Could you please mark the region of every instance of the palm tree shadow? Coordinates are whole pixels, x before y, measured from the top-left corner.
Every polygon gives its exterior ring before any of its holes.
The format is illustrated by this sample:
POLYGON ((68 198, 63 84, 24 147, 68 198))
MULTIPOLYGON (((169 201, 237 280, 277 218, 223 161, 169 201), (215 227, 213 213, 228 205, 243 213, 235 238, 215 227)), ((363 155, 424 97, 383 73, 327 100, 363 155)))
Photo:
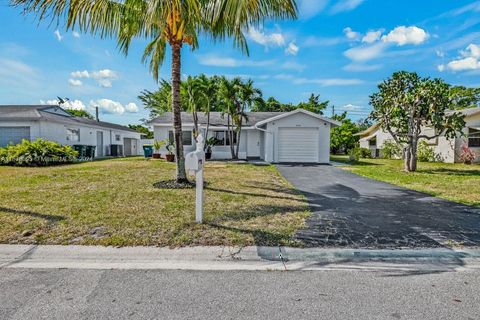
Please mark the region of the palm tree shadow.
POLYGON ((26 215, 34 218, 38 218, 46 220, 52 223, 58 222, 64 220, 65 220, 65 218, 61 216, 39 213, 27 210, 21 210, 3 207, 0 207, 0 212, 8 213, 12 214, 21 215, 26 215))

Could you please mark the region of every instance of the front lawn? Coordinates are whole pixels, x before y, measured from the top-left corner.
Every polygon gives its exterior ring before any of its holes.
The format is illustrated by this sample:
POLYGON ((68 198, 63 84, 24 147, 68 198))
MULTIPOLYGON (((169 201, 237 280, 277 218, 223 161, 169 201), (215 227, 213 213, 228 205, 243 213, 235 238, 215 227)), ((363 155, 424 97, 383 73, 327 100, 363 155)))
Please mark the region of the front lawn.
MULTIPOLYGON (((411 173, 407 173, 403 171, 403 161, 399 160, 373 159, 362 159, 359 163, 352 165, 348 165, 343 168, 359 175, 390 183, 411 189, 424 192, 436 196, 458 202, 471 205, 480 206, 480 165, 449 164, 441 163, 425 163, 419 162, 417 172, 411 173)), ((348 164, 348 157, 342 156, 332 156, 330 160, 348 164)))
POLYGON ((307 205, 303 197, 298 193, 279 175, 274 166, 257 166, 250 164, 240 164, 213 162, 207 164, 205 178, 209 182, 205 194, 205 225, 194 224, 195 189, 171 190, 153 188, 153 184, 160 180, 173 179, 175 164, 139 158, 127 158, 45 168, 0 167, 0 243, 76 244, 92 244, 122 246, 145 245, 168 246, 205 245, 301 245, 291 239, 294 232, 303 226, 305 218, 309 215, 307 205))

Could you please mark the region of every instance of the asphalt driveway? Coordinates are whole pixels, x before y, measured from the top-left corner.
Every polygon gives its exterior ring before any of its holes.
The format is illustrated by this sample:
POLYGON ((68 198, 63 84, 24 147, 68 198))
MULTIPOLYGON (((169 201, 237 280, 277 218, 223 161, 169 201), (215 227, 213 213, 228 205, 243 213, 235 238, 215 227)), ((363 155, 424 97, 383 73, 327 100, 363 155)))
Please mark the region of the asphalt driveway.
POLYGON ((276 165, 281 174, 306 196, 313 214, 307 221, 307 227, 297 233, 295 237, 311 247, 391 248, 425 248, 458 245, 469 247, 480 247, 480 209, 433 197, 429 195, 359 176, 335 167, 326 165, 276 165))

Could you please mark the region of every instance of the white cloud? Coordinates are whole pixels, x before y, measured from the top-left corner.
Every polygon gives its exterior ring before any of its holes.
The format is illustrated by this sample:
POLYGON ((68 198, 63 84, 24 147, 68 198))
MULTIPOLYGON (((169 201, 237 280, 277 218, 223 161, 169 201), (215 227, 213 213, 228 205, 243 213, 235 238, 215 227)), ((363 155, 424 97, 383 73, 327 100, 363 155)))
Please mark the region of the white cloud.
POLYGON ((81 71, 75 71, 70 74, 72 78, 91 78, 95 80, 100 86, 109 88, 112 87, 112 82, 113 80, 117 80, 119 78, 118 73, 112 70, 108 69, 103 69, 101 70, 88 72, 87 70, 81 71))
POLYGON ((63 37, 58 29, 54 31, 54 35, 55 35, 58 41, 62 41, 63 37))
POLYGON ((455 72, 456 71, 480 70, 480 45, 471 44, 464 50, 460 51, 461 57, 455 60, 451 61, 446 65, 440 65, 437 67, 439 71, 443 71, 447 69, 455 72))
POLYGON ((124 106, 120 103, 109 99, 100 99, 96 100, 91 100, 89 104, 90 109, 95 109, 95 107, 98 107, 100 112, 110 114, 122 114, 126 111, 125 110, 124 106))
MULTIPOLYGON (((78 100, 74 100, 70 101, 70 100, 62 104, 61 107, 65 109, 80 110, 86 110, 86 107, 82 101, 78 100)), ((49 105, 59 105, 59 101, 56 99, 53 99, 49 100, 40 100, 41 105, 42 104, 49 105)))
POLYGON ((435 52, 438 57, 442 58, 446 55, 445 54, 444 52, 440 50, 436 50, 435 52))
POLYGON ((253 41, 262 45, 268 48, 269 47, 280 47, 285 45, 285 40, 284 36, 280 33, 275 33, 267 34, 264 32, 253 27, 250 27, 248 31, 247 36, 249 38, 253 41))
POLYGON ((299 51, 299 47, 293 42, 290 42, 288 46, 285 50, 285 53, 288 55, 297 55, 299 51))
POLYGON ((469 57, 480 58, 480 45, 471 44, 463 51, 461 51, 462 56, 467 57, 469 57))
POLYGON ((292 61, 287 61, 279 65, 280 70, 281 69, 298 71, 299 72, 303 71, 306 67, 306 65, 302 64, 292 61))
POLYGON ((363 0, 340 0, 332 7, 331 12, 332 14, 343 12, 350 11, 355 9, 365 1, 363 0))
POLYGON ((370 44, 379 40, 383 32, 383 30, 379 30, 375 31, 371 31, 367 32, 363 38, 362 37, 362 42, 370 44))
POLYGON ((366 61, 371 60, 377 58, 382 55, 386 45, 380 42, 375 44, 367 46, 356 47, 349 49, 344 52, 344 55, 348 58, 354 61, 366 61))
POLYGON ((73 31, 72 33, 73 37, 78 38, 80 38, 80 34, 76 31, 73 31))
POLYGON ((347 104, 339 108, 340 110, 345 111, 360 111, 364 108, 361 106, 359 106, 351 104, 347 104))
POLYGON ((125 113, 125 112, 130 113, 134 113, 138 112, 138 108, 135 103, 131 102, 124 106, 124 105, 119 102, 108 99, 100 99, 96 100, 91 100, 89 103, 89 107, 92 111, 98 106, 100 113, 113 114, 117 114, 121 115, 125 113))
POLYGON ((346 36, 349 40, 358 40, 361 36, 361 34, 352 30, 350 27, 347 27, 343 29, 343 31, 346 36))
POLYGON ((81 80, 75 79, 69 79, 68 81, 69 85, 74 86, 82 86, 82 84, 83 84, 81 80))
POLYGON ((399 26, 394 29, 386 35, 382 37, 382 41, 386 43, 394 43, 398 45, 398 46, 402 46, 408 44, 418 45, 424 43, 429 37, 428 33, 424 30, 415 26, 408 26, 410 27, 403 26, 399 26))
POLYGON ((138 106, 134 103, 132 102, 125 105, 125 111, 129 113, 137 113, 139 111, 138 106))
POLYGON ((76 78, 89 78, 90 76, 89 72, 86 70, 82 71, 75 71, 70 73, 71 77, 76 78))

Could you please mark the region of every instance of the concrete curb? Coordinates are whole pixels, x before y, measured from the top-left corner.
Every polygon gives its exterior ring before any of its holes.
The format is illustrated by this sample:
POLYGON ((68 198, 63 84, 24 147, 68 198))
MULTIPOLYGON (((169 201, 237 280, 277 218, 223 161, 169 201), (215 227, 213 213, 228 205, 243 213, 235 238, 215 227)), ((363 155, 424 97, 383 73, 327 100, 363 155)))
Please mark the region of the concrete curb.
POLYGON ((0 268, 57 268, 80 269, 119 269, 202 270, 280 270, 284 271, 319 270, 414 271, 455 271, 469 269, 480 269, 480 250, 460 250, 438 249, 412 250, 367 250, 345 249, 323 249, 319 248, 307 249, 271 247, 188 247, 175 249, 151 247, 126 247, 122 248, 91 246, 0 245, 0 268))

